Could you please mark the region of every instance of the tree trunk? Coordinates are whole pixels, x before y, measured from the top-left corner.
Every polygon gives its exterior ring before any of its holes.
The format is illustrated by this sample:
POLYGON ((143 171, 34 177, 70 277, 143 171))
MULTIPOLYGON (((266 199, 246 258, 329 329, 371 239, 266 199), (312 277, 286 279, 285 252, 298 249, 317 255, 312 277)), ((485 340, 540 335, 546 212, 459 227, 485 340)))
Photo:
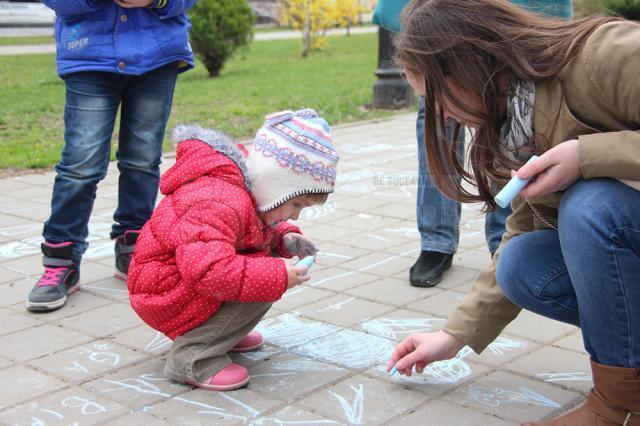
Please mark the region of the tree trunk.
POLYGON ((302 57, 307 57, 309 52, 311 43, 310 20, 310 0, 306 0, 305 5, 305 18, 303 34, 303 46, 302 57))

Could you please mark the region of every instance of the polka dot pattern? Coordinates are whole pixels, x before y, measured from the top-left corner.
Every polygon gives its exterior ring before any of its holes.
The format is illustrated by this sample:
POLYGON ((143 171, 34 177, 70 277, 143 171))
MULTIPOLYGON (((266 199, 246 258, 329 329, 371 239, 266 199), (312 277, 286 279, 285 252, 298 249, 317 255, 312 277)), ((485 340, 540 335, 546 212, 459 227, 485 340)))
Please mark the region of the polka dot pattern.
POLYGON ((270 256, 273 250, 286 257, 291 257, 282 244, 282 237, 289 232, 301 232, 297 227, 284 222, 275 228, 267 226, 259 219, 254 199, 246 189, 243 175, 234 162, 208 145, 198 140, 182 141, 178 146, 176 163, 161 178, 160 190, 165 196, 141 232, 136 244, 127 282, 132 307, 146 323, 173 339, 203 323, 213 315, 224 301, 255 302, 272 302, 281 298, 287 286, 287 275, 284 260, 270 256))

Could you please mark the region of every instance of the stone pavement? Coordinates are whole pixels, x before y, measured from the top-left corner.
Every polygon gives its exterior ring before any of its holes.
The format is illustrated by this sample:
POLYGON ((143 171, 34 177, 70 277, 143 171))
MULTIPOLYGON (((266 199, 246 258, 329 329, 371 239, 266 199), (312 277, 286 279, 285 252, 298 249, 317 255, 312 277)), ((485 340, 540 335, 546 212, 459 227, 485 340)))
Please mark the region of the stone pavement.
MULTIPOLYGON (((415 114, 404 114, 381 121, 334 127, 335 144, 341 156, 337 190, 326 205, 306 210, 298 224, 322 248, 308 284, 287 292, 258 327, 269 342, 262 351, 234 357, 249 369, 253 379, 245 389, 220 394, 173 383, 162 376, 163 357, 171 342, 141 322, 129 306, 125 284, 113 277, 113 244, 108 238, 110 221, 117 199, 117 175, 114 163, 100 185, 90 226, 91 244, 82 264, 82 290, 71 296, 66 307, 48 314, 29 314, 24 307, 24 298, 41 272, 39 248, 42 221, 48 217, 53 172, 0 179, 0 323, 4 324, 0 330, 0 424, 190 424, 318 425, 333 424, 370 425, 508 425, 552 415, 578 403, 591 386, 587 357, 577 328, 523 312, 481 356, 465 348, 452 360, 431 365, 425 374, 409 378, 387 375, 383 367, 395 344, 413 331, 439 329, 446 317, 470 289, 475 276, 489 258, 484 240, 483 218, 476 208, 464 207, 460 249, 442 283, 430 290, 410 287, 407 272, 420 250, 415 221, 416 161, 415 114)), ((163 170, 173 163, 171 155, 166 155, 163 170)))

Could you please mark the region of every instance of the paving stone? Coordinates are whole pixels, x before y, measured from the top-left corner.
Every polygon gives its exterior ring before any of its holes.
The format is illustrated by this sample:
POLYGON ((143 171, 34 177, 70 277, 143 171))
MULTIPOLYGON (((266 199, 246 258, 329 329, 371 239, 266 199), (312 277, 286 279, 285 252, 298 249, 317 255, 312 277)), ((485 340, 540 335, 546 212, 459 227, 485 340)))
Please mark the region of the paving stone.
POLYGON ((91 341, 93 338, 84 334, 55 325, 50 324, 40 326, 6 335, 0 337, 0 354, 19 361, 26 361, 48 355, 66 348, 91 341))
MULTIPOLYGON (((0 369, 3 369, 10 366, 14 365, 13 361, 3 357, 0 357, 0 369)), ((2 374, 1 372, 0 374, 2 374)))
POLYGON ((352 247, 342 244, 336 244, 329 242, 324 242, 319 245, 320 252, 316 256, 314 267, 319 265, 335 267, 341 264, 365 255, 369 253, 369 251, 365 249, 352 247))
POLYGON ((0 306, 12 306, 18 304, 22 304, 23 307, 29 292, 36 282, 37 278, 28 277, 12 282, 0 285, 0 291, 2 291, 2 298, 0 298, 0 306))
POLYGON ((127 412, 127 408, 117 403, 90 393, 78 388, 71 388, 63 391, 54 393, 38 400, 16 406, 0 413, 0 421, 9 424, 96 424, 127 412))
MULTIPOLYGON (((39 275, 43 272, 42 261, 42 256, 39 250, 37 250, 38 254, 33 254, 16 258, 3 262, 2 265, 5 268, 11 269, 18 273, 31 276, 34 275, 39 275)), ((34 280, 30 287, 31 287, 35 284, 34 280)))
POLYGON ((453 291, 445 290, 426 298, 417 301, 406 306, 409 309, 447 318, 453 311, 465 298, 465 294, 453 291))
POLYGON ((419 405, 429 398, 424 395, 412 392, 404 388, 392 384, 380 382, 364 376, 357 375, 313 394, 298 403, 321 413, 337 417, 343 421, 352 424, 364 424, 369 425, 380 424, 406 411, 419 405))
POLYGON ((250 423, 254 419, 283 403, 279 401, 243 388, 232 392, 215 392, 199 389, 178 396, 174 396, 153 407, 153 414, 158 416, 173 424, 205 425, 218 424, 225 425, 250 423))
POLYGON ((78 329, 88 334, 100 337, 105 337, 136 326, 142 324, 142 322, 130 306, 122 303, 114 303, 70 317, 64 318, 57 322, 63 325, 78 329))
POLYGON ((138 411, 131 411, 122 416, 110 419, 105 422, 101 423, 101 426, 118 426, 129 425, 144 426, 169 425, 171 424, 153 415, 154 407, 143 407, 138 411))
POLYGON ((529 311, 522 310, 516 319, 503 330, 507 333, 547 344, 576 330, 577 327, 541 316, 529 311))
POLYGON ((289 349, 309 342, 340 330, 337 326, 303 318, 296 314, 286 313, 275 317, 264 319, 260 322, 256 328, 263 336, 267 342, 285 349, 289 349))
POLYGON ((586 351, 584 347, 584 341, 580 330, 579 330, 563 338, 554 342, 554 346, 562 347, 563 348, 568 349, 587 355, 586 351))
POLYGON ((164 361, 159 359, 152 359, 143 363, 121 369, 116 372, 98 378, 92 381, 84 383, 81 387, 97 395, 117 401, 137 410, 141 410, 158 402, 167 400, 176 395, 188 392, 194 387, 175 382, 163 376, 164 361))
POLYGON ((463 349, 457 356, 449 360, 435 362, 428 365, 422 373, 413 372, 411 376, 406 376, 398 374, 390 376, 386 369, 386 362, 377 365, 366 372, 372 376, 384 381, 391 382, 399 386, 402 386, 409 390, 423 393, 432 398, 435 398, 460 386, 464 383, 472 381, 488 371, 487 367, 473 362, 465 357, 470 350, 463 349))
POLYGON ((494 416, 487 415, 471 409, 444 401, 433 401, 426 404, 410 414, 399 418, 391 422, 390 425, 397 426, 414 426, 435 425, 478 426, 476 425, 491 426, 502 426, 517 425, 517 422, 510 422, 494 416))
POLYGON ((317 425, 321 426, 326 425, 337 425, 346 424, 327 418, 295 405, 290 405, 274 413, 258 418, 250 423, 252 425, 277 426, 281 426, 289 424, 308 425, 317 425))
MULTIPOLYGON (((35 319, 45 320, 50 322, 54 321, 88 311, 113 303, 113 302, 105 298, 96 296, 86 291, 78 291, 68 296, 67 302, 64 308, 49 312, 44 313, 30 312, 24 309, 26 315, 35 319)), ((14 307, 14 309, 22 309, 22 307, 14 307)))
POLYGON ((255 351, 240 353, 231 353, 229 354, 233 362, 237 363, 249 369, 255 366, 271 359, 283 352, 283 349, 269 343, 270 342, 266 342, 259 350, 255 351))
POLYGON ((308 358, 292 354, 280 354, 267 361, 250 368, 251 380, 247 389, 290 402, 328 383, 336 381, 341 378, 351 374, 348 370, 308 358))
POLYGON ((386 253, 374 252, 358 258, 344 263, 340 266, 343 268, 352 270, 365 272, 381 276, 386 276, 408 270, 415 260, 414 259, 398 255, 390 255, 386 253))
POLYGON ((424 288, 414 287, 409 284, 408 280, 401 280, 394 278, 383 277, 377 281, 354 288, 345 290, 345 293, 364 299, 399 307, 404 306, 418 300, 429 297, 442 291, 436 288, 424 288))
POLYGON ((552 413, 563 411, 562 407, 570 404, 582 396, 574 391, 564 389, 536 380, 502 371, 497 371, 470 384, 464 386, 444 396, 447 400, 473 408, 488 414, 512 421, 521 422, 539 419, 552 413))
MULTIPOLYGON (((85 261, 82 263, 81 274, 82 284, 87 284, 106 279, 114 278, 114 265, 112 264, 108 266, 95 262, 91 261, 85 261)), ((123 280, 118 280, 122 289, 126 290, 126 284, 123 280)))
POLYGON ((304 235, 313 241, 317 241, 317 245, 321 246, 323 241, 333 241, 347 236, 351 236, 359 232, 358 230, 332 225, 334 224, 326 224, 318 223, 304 228, 304 235))
POLYGON ((504 366, 504 368, 523 374, 530 375, 546 382, 555 384, 582 392, 586 395, 589 392, 593 385, 589 360, 587 356, 571 351, 563 349, 551 347, 543 347, 542 349, 529 353, 510 363, 504 366))
POLYGON ((348 368, 362 370, 385 363, 395 347, 395 342, 366 333, 347 329, 341 330, 293 348, 292 352, 318 360, 348 368))
POLYGON ((0 308, 0 324, 4 324, 0 330, 0 335, 9 334, 19 330, 37 326, 43 324, 43 322, 23 314, 14 310, 0 308))
POLYGON ((362 322, 392 310, 392 307, 378 303, 366 301, 352 296, 341 295, 337 295, 325 299, 321 301, 300 307, 297 311, 303 315, 310 318, 333 324, 346 327, 362 322))
POLYGON ((304 285, 325 289, 336 292, 338 292, 381 279, 379 276, 364 272, 360 272, 339 268, 329 268, 319 271, 315 270, 310 272, 311 279, 304 285))
POLYGON ((480 270, 484 269, 491 261, 491 256, 487 249, 481 250, 477 250, 473 249, 465 250, 459 249, 459 251, 454 255, 453 262, 458 265, 463 265, 469 268, 480 270))
POLYGON ((502 366, 515 358, 519 357, 523 354, 532 352, 541 347, 539 344, 517 337, 508 335, 503 333, 495 340, 479 355, 472 351, 468 356, 468 358, 475 361, 497 367, 502 366))
POLYGON ((429 317, 423 314, 407 310, 397 310, 385 314, 381 316, 364 322, 359 325, 359 329, 373 335, 396 341, 402 340, 411 334, 419 332, 430 332, 440 330, 444 325, 446 319, 429 317))
POLYGON ((275 303, 274 306, 284 311, 290 311, 307 304, 335 295, 336 293, 317 288, 313 288, 306 285, 301 285, 287 291, 280 300, 275 303))
MULTIPOLYGON (((64 388, 67 384, 48 375, 44 374, 23 366, 15 366, 0 371, 0 410, 21 402, 43 395, 50 393, 56 390, 64 388)), ((2 423, 0 417, 0 424, 2 423)))
MULTIPOLYGON (((392 233, 388 230, 385 232, 374 231, 376 232, 359 233, 356 237, 341 238, 336 240, 337 243, 373 251, 377 251, 386 252, 390 247, 394 247, 408 242, 408 239, 400 233, 392 233)), ((418 235, 411 235, 412 240, 418 237, 418 235)))
POLYGON ((108 341, 96 341, 59 352, 55 354, 32 361, 29 364, 41 370, 46 371, 69 382, 80 383, 139 361, 146 358, 145 354, 115 345, 108 341))
POLYGON ((368 213, 357 213, 338 220, 334 222, 335 225, 365 231, 373 231, 382 228, 395 226, 400 221, 396 218, 382 216, 377 212, 373 214, 373 211, 368 213))
POLYGON ((162 333, 153 329, 144 323, 143 325, 128 330, 120 333, 116 333, 113 338, 114 342, 125 345, 146 353, 158 355, 166 353, 171 347, 172 341, 162 333))
POLYGON ((126 287, 122 281, 112 276, 112 277, 88 283, 82 285, 82 291, 91 293, 99 296, 118 301, 127 301, 129 298, 129 293, 126 287))

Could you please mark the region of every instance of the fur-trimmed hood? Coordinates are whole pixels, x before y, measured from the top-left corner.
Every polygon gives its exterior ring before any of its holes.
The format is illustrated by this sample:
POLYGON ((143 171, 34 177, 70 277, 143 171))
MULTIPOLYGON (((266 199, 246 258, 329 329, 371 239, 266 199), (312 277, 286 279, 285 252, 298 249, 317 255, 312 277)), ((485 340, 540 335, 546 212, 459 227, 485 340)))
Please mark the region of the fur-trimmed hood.
POLYGON ((252 187, 252 180, 246 162, 246 155, 240 147, 226 134, 217 130, 204 128, 196 124, 176 126, 172 135, 172 141, 177 145, 176 154, 176 163, 161 177, 160 189, 164 195, 174 192, 178 187, 205 175, 211 175, 227 180, 239 180, 238 185, 243 183, 249 192, 252 187))

